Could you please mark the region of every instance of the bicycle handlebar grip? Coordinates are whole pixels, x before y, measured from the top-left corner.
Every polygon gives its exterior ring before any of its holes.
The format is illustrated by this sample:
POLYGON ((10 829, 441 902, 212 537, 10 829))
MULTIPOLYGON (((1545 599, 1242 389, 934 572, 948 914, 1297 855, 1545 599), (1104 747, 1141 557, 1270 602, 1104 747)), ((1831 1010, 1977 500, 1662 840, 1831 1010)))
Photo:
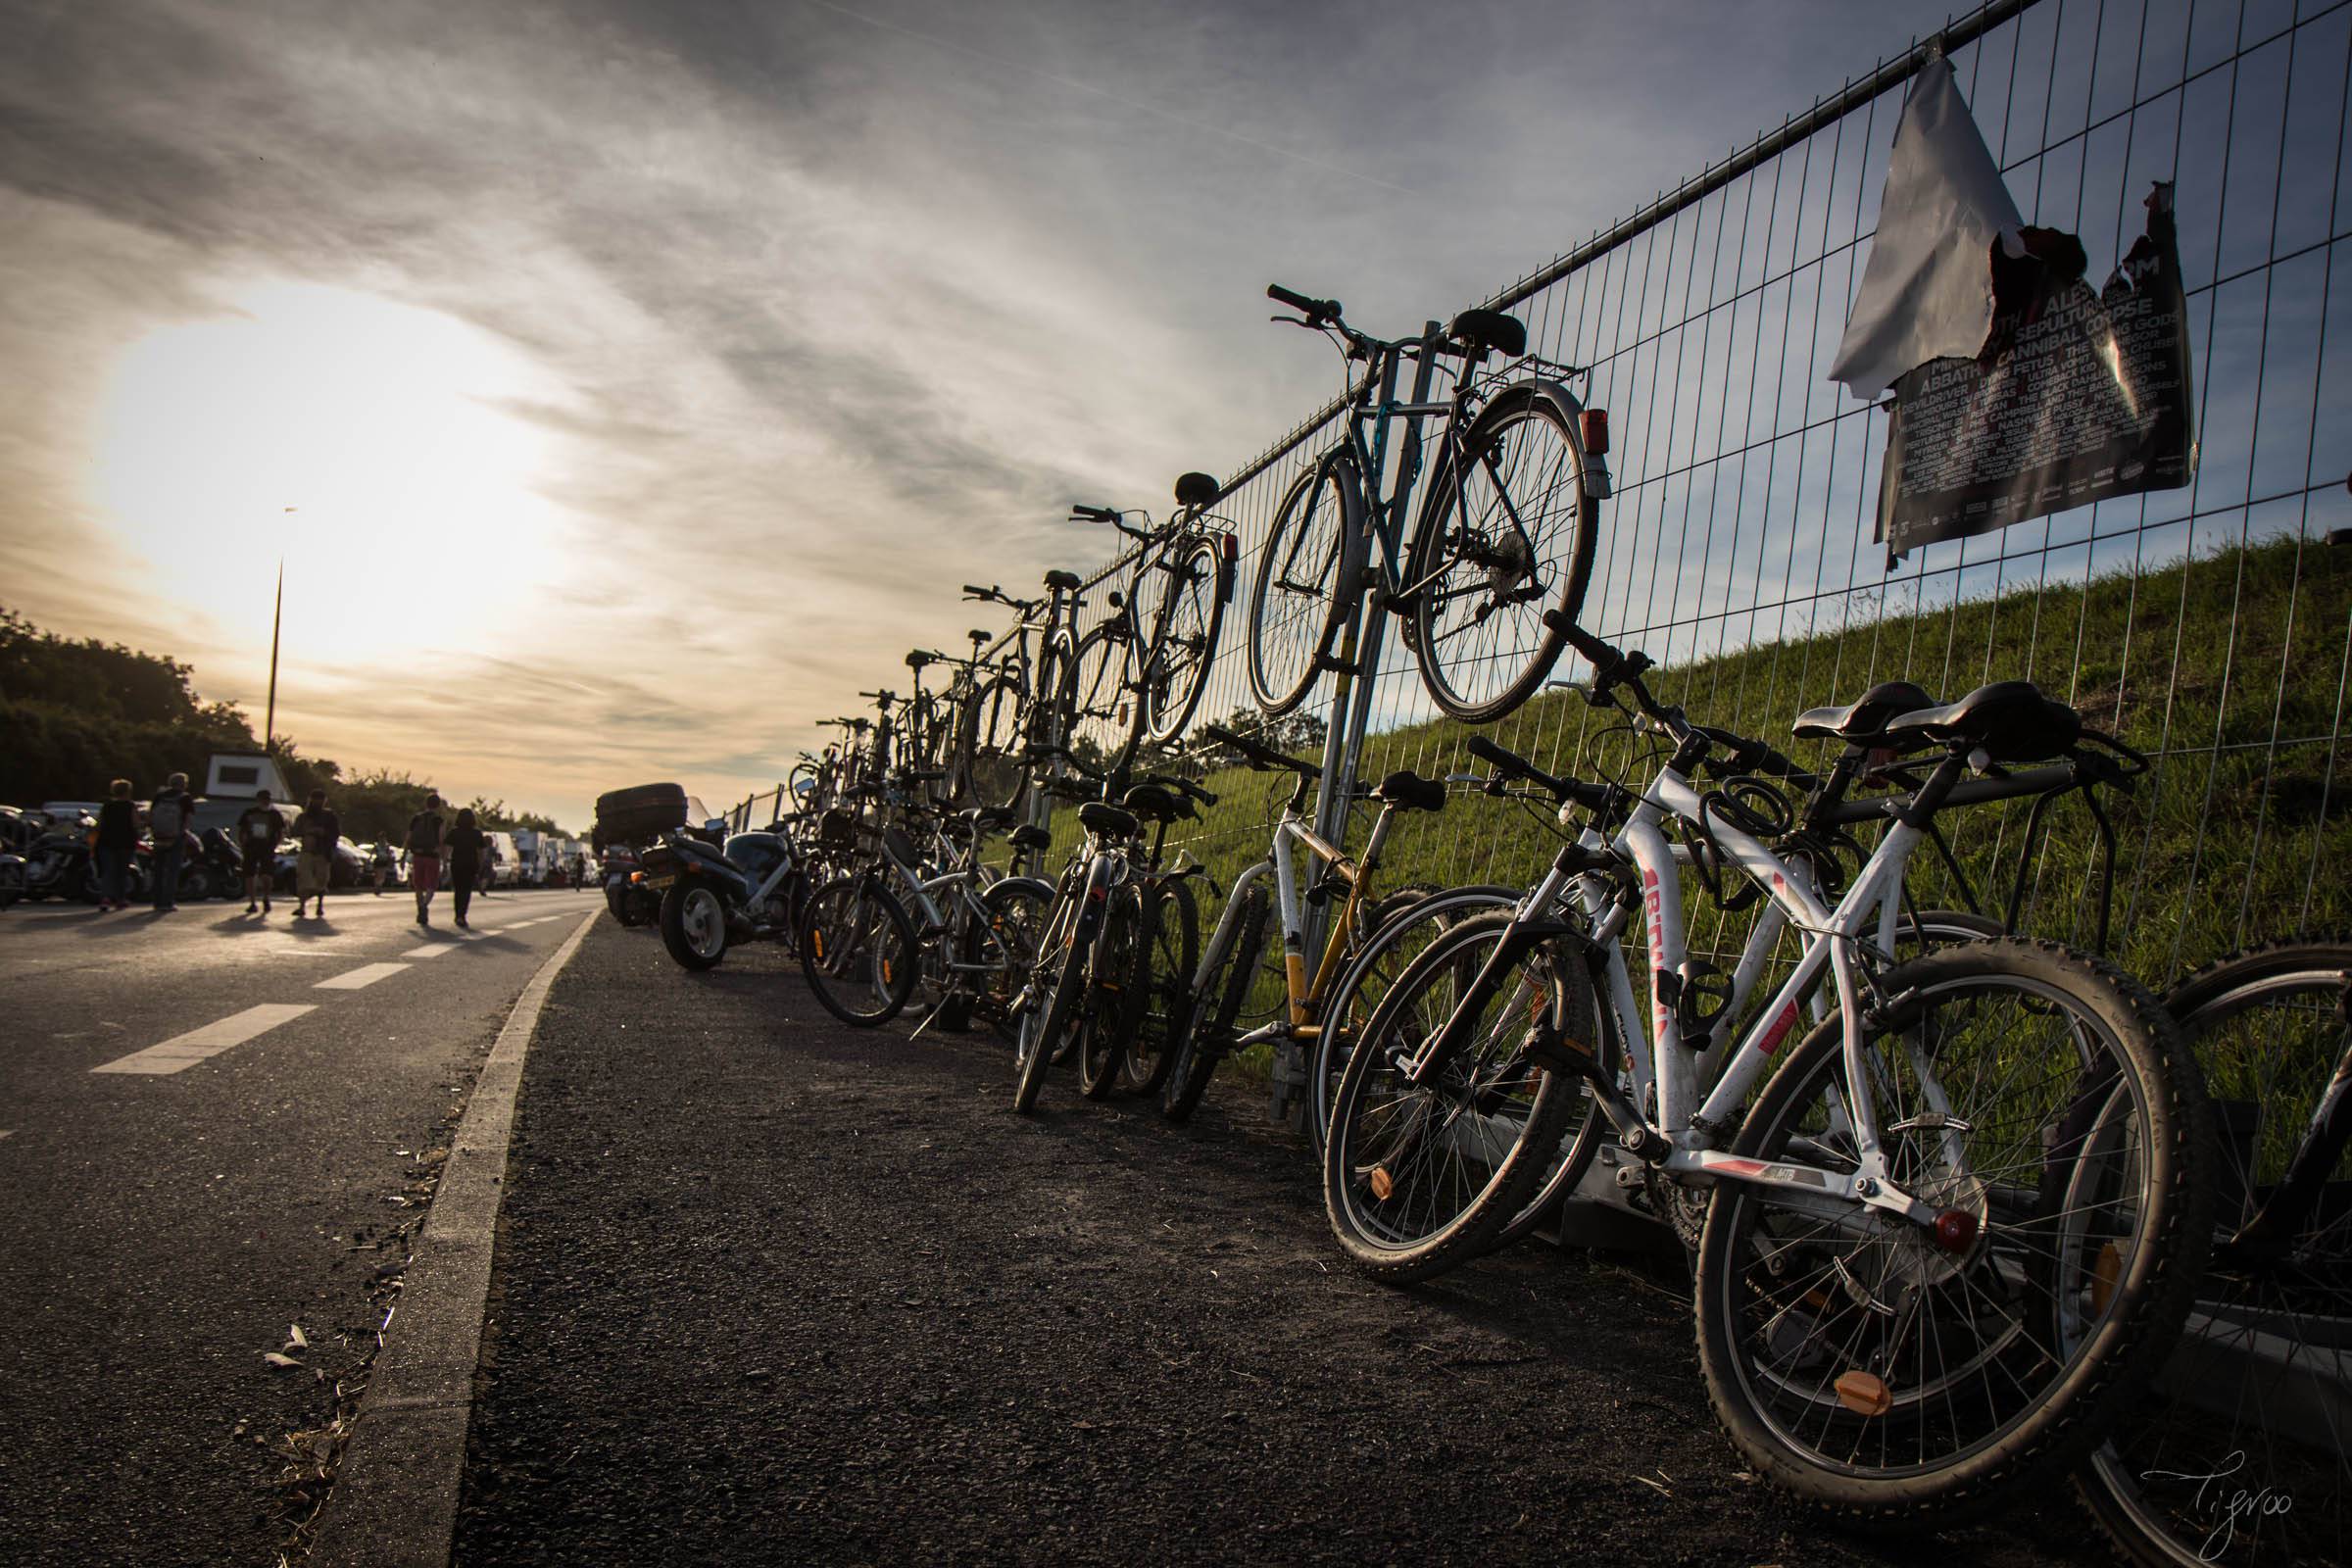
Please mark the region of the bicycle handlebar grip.
POLYGON ((1301 312, 1311 318, 1335 318, 1342 314, 1340 302, 1312 298, 1278 284, 1268 284, 1266 292, 1268 297, 1301 312))
POLYGON ((992 588, 986 588, 966 583, 962 588, 962 593, 967 596, 982 599, 988 599, 994 597, 997 591, 992 588))
POLYGON ((1071 505, 1071 514, 1073 518, 1097 522, 1115 522, 1119 520, 1119 514, 1111 509, 1075 504, 1071 505))

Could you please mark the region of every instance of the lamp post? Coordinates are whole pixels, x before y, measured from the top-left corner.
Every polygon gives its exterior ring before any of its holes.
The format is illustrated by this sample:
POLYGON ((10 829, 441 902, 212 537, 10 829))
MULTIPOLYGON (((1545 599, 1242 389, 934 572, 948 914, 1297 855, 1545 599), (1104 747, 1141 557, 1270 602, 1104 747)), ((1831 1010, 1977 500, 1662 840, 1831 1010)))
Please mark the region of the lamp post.
MULTIPOLYGON (((273 599, 272 635, 264 739, 264 756, 272 755, 274 739, 274 708, 279 649, 279 637, 282 614, 283 561, 281 553, 277 573, 275 593, 273 599)), ((282 509, 283 514, 295 514, 299 509, 291 506, 282 509)))

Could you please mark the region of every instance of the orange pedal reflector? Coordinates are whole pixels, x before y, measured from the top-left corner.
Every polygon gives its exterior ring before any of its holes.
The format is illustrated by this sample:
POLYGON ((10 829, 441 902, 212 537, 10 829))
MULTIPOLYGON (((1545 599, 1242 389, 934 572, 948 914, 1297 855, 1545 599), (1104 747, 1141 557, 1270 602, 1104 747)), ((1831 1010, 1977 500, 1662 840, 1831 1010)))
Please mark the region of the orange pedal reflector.
POLYGON ((2096 1311, 2104 1313, 2112 1302, 2119 1287, 2123 1268, 2122 1250, 2118 1242, 2110 1241, 2102 1246, 2094 1262, 2091 1289, 2092 1303, 2096 1311))
POLYGON ((1840 1400, 1850 1411, 1868 1417, 1884 1416, 1891 1408, 1892 1396, 1883 1379, 1865 1370, 1853 1369, 1842 1374, 1836 1380, 1835 1387, 1840 1400))
POLYGON ((1375 1166, 1370 1173, 1369 1184, 1376 1199, 1385 1201, 1394 1194, 1394 1181, 1385 1166, 1375 1166))

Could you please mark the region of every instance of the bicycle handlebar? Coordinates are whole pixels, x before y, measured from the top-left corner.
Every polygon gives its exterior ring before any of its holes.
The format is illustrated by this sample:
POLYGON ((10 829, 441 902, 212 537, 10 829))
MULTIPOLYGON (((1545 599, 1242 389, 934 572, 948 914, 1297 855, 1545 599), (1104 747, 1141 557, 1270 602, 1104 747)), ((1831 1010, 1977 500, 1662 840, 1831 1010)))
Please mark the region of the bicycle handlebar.
POLYGON ((1070 511, 1071 520, 1117 523, 1121 518, 1122 514, 1112 509, 1083 505, 1072 503, 1070 511))
POLYGON ((1474 756, 1490 763, 1504 773, 1522 778, 1549 792, 1556 801, 1571 802, 1595 812, 1604 809, 1611 794, 1609 786, 1556 776, 1541 769, 1525 760, 1480 735, 1471 735, 1466 742, 1466 749, 1474 756))
POLYGON ((1320 778, 1322 770, 1319 764, 1291 757, 1250 738, 1216 724, 1203 724, 1199 732, 1239 752, 1253 763, 1272 768, 1298 772, 1309 778, 1320 778))
POLYGON ((1319 326, 1342 316, 1343 307, 1339 301, 1312 298, 1278 284, 1269 284, 1265 292, 1269 298, 1298 310, 1308 318, 1308 324, 1319 326))

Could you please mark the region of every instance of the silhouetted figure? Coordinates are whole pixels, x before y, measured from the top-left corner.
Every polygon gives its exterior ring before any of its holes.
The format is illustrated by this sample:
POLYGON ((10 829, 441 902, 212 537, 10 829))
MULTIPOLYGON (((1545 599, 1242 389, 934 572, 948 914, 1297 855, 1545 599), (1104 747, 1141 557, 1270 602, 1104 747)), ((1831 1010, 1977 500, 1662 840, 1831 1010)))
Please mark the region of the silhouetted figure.
POLYGON ((340 837, 339 816, 328 806, 324 790, 315 788, 293 825, 298 844, 296 919, 303 918, 306 903, 317 900, 316 917, 323 920, 325 899, 331 882, 333 858, 340 837))
POLYGON ((457 813, 456 824, 449 834, 449 871, 455 907, 455 924, 462 929, 469 929, 466 912, 478 877, 487 870, 487 839, 476 824, 475 813, 469 808, 462 808, 457 813))
POLYGON ((426 796, 425 809, 413 816, 407 832, 406 848, 410 858, 412 886, 416 898, 416 924, 429 926, 428 912, 431 900, 439 885, 442 858, 445 850, 446 824, 440 813, 443 802, 436 792, 426 796))
POLYGON ((267 789, 257 791, 255 803, 237 818, 237 842, 246 891, 249 899, 247 913, 268 913, 274 881, 276 853, 284 831, 284 821, 267 789))
POLYGON ((115 779, 110 786, 110 798, 102 805, 97 819, 95 852, 100 883, 101 912, 128 908, 126 890, 128 873, 135 856, 138 832, 135 808, 130 798, 133 784, 127 779, 115 779))
POLYGON ((187 774, 174 771, 150 803, 149 825, 154 848, 153 868, 153 907, 158 913, 174 911, 181 861, 188 840, 189 817, 196 798, 187 788, 187 774))

